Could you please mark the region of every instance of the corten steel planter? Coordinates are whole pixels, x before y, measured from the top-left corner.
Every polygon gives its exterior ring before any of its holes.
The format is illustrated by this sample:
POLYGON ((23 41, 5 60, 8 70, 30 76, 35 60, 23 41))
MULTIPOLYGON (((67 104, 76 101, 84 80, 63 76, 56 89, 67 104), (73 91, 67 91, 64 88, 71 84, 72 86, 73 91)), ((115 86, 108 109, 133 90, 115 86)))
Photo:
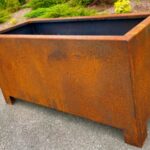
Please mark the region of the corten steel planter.
POLYGON ((92 17, 43 20, 30 20, 24 23, 8 29, 1 31, 0 40, 0 84, 7 103, 10 104, 17 98, 66 112, 80 116, 121 129, 124 134, 125 142, 141 147, 147 135, 147 121, 150 116, 150 19, 149 14, 131 14, 129 15, 115 15, 99 17, 92 17))

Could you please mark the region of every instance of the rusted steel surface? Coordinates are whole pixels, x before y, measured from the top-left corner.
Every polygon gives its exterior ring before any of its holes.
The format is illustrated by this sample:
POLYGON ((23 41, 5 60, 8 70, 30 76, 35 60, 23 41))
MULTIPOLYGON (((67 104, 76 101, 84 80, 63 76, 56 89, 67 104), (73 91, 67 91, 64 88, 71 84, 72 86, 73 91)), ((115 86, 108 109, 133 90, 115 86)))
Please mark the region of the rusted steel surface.
MULTIPOLYGON (((8 104, 12 104, 12 101, 17 98, 45 106, 76 115, 90 119, 94 121, 122 129, 126 142, 133 145, 141 147, 142 146, 147 134, 147 129, 146 125, 147 121, 150 116, 150 68, 150 41, 150 19, 149 14, 134 14, 130 15, 117 15, 101 17, 92 17, 95 19, 102 19, 137 18, 145 17, 145 20, 141 22, 132 29, 123 35, 111 36, 96 35, 96 36, 85 35, 81 36, 67 35, 14 35, 6 34, 4 33, 14 29, 15 27, 2 31, 0 37, 0 86, 3 92, 5 99, 8 104)), ((32 20, 23 24, 25 24, 39 22, 39 20, 32 20)), ((74 18, 78 20, 90 18, 86 17, 84 18, 74 18)), ((53 19, 56 20, 63 20, 61 19, 53 19)))

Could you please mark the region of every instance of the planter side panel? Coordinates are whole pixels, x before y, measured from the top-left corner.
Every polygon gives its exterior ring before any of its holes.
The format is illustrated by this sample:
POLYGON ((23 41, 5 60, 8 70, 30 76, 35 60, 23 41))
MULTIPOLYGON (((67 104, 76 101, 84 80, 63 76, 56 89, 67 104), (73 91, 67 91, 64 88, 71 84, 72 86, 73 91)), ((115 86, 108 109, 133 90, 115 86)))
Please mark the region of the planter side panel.
POLYGON ((135 115, 133 107, 130 71, 126 42, 116 40, 91 40, 51 39, 42 39, 8 38, 1 38, 0 41, 1 48, 0 49, 0 79, 1 87, 7 98, 10 96, 46 106, 62 111, 88 118, 92 120, 124 129, 125 128, 130 128, 131 123, 135 115))
POLYGON ((129 42, 130 59, 132 71, 133 94, 135 107, 135 111, 136 115, 135 115, 137 127, 138 129, 140 140, 141 146, 147 134, 147 120, 149 119, 150 115, 150 18, 145 21, 144 20, 144 25, 142 24, 136 29, 132 32, 133 36, 133 37, 129 42), (141 29, 142 27, 142 31, 141 29))
MULTIPOLYGON (((135 33, 139 32, 137 33, 131 41, 129 41, 129 47, 131 55, 131 61, 133 72, 132 71, 133 77, 133 85, 134 95, 136 107, 137 116, 139 116, 143 121, 147 121, 147 120, 150 116, 150 75, 150 17, 149 20, 146 22, 144 23, 146 24, 144 29, 142 31, 138 32, 138 29, 135 33)), ((142 26, 143 28, 143 25, 142 26)), ((140 30, 140 27, 139 28, 140 30)))

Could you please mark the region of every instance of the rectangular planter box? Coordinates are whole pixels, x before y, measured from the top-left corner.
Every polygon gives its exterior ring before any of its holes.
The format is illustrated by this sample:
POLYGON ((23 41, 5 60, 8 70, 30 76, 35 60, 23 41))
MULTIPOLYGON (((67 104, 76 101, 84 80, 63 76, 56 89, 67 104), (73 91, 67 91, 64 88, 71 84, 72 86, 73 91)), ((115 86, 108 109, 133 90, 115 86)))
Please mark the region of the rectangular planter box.
POLYGON ((150 19, 149 14, 129 14, 125 15, 115 15, 99 17, 67 18, 43 20, 31 20, 11 28, 4 30, 0 32, 0 86, 5 97, 6 103, 11 104, 17 98, 59 110, 65 112, 87 118, 91 120, 122 129, 124 136, 126 142, 133 145, 142 146, 147 134, 147 121, 150 115, 150 19))

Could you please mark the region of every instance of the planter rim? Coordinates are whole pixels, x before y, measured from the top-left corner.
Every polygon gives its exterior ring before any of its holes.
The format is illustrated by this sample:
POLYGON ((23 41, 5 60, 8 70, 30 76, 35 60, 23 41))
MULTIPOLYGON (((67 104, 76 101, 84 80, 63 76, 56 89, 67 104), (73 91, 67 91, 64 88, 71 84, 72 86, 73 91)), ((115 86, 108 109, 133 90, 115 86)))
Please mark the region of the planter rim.
POLYGON ((107 40, 113 41, 115 40, 128 41, 130 40, 146 27, 148 25, 150 25, 150 13, 133 13, 131 14, 115 14, 99 16, 94 16, 76 17, 69 17, 57 18, 39 19, 30 19, 16 25, 0 31, 0 35, 0 39, 9 38, 13 38, 18 39, 22 38, 23 39, 40 39, 63 40, 67 39, 68 40, 107 40), (126 18, 129 19, 136 18, 140 18, 143 17, 148 17, 146 18, 134 27, 125 34, 120 36, 120 35, 115 36, 113 35, 109 36, 103 35, 98 35, 94 36, 88 35, 81 35, 83 36, 77 35, 35 35, 19 35, 11 34, 7 35, 5 34, 1 34, 2 33, 13 29, 20 26, 38 22, 56 21, 56 22, 61 20, 65 21, 69 21, 74 20, 74 21, 81 20, 92 19, 90 20, 96 19, 97 20, 118 19, 122 19, 126 18))
POLYGON ((127 41, 129 41, 134 37, 136 36, 143 30, 148 26, 150 26, 150 16, 148 16, 148 17, 143 20, 143 21, 138 24, 133 28, 127 32, 124 36, 127 41))

